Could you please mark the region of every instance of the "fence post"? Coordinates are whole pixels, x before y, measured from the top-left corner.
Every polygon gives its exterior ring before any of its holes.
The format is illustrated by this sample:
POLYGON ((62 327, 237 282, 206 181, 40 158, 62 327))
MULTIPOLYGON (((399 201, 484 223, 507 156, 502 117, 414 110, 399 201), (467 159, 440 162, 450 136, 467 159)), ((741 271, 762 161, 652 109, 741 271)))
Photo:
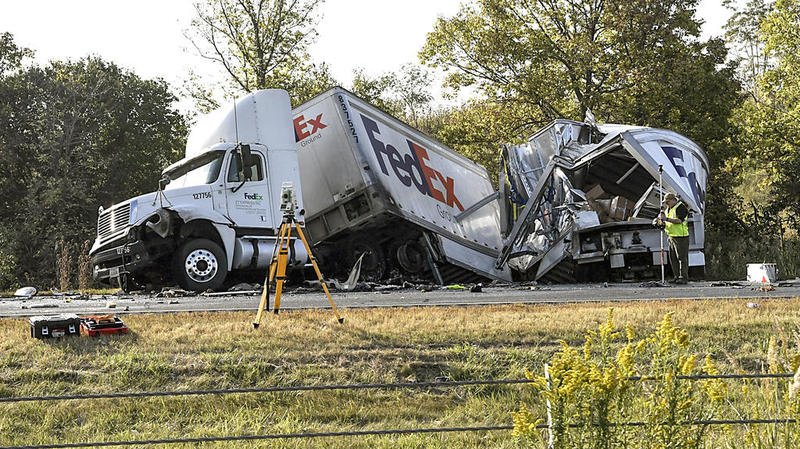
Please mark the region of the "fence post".
MULTIPOLYGON (((547 421, 548 437, 548 449, 554 449, 554 439, 552 418, 551 407, 551 403, 548 397, 546 400, 547 421)), ((548 391, 552 390, 551 389, 551 382, 549 370, 549 366, 546 362, 544 365, 544 374, 546 381, 548 391)))

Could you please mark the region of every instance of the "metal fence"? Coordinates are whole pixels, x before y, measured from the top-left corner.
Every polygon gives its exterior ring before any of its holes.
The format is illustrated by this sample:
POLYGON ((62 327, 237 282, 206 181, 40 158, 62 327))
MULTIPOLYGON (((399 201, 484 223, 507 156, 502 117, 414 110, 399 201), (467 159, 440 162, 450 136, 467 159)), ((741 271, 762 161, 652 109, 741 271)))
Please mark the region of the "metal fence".
MULTIPOLYGON (((392 383, 364 383, 317 385, 275 386, 271 387, 131 392, 34 396, 0 397, 0 403, 47 402, 80 400, 194 396, 317 391, 354 390, 379 390, 449 388, 469 386, 530 384, 534 381, 527 379, 485 379, 479 380, 392 383)), ((0 446, 0 449, 52 449, 94 447, 112 447, 142 445, 173 444, 195 444, 209 442, 238 442, 245 441, 305 439, 317 438, 425 434, 507 431, 514 429, 512 425, 475 425, 460 427, 445 427, 323 432, 286 433, 274 434, 210 436, 204 437, 68 443, 33 445, 0 446)), ((795 373, 779 373, 775 374, 743 374, 691 375, 677 376, 678 379, 688 380, 735 379, 779 379, 792 378, 795 373)), ((771 418, 765 419, 707 420, 682 423, 686 425, 706 425, 771 424, 796 423, 794 418, 771 418)), ((643 422, 625 422, 611 424, 615 426, 643 426, 647 424, 643 422)), ((649 381, 657 379, 645 376, 633 376, 628 379, 635 381, 649 381)), ((537 429, 548 429, 548 424, 538 424, 537 429)), ((570 424, 571 428, 584 427, 579 424, 570 424)))

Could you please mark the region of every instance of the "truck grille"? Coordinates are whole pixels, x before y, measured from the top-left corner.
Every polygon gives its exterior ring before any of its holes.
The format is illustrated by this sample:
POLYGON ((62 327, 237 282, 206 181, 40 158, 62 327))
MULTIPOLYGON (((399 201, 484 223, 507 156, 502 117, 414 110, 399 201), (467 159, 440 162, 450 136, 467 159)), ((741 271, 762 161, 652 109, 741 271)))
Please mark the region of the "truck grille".
POLYGON ((130 213, 131 205, 128 203, 121 206, 104 211, 99 215, 97 231, 98 235, 101 239, 109 236, 129 225, 130 213))

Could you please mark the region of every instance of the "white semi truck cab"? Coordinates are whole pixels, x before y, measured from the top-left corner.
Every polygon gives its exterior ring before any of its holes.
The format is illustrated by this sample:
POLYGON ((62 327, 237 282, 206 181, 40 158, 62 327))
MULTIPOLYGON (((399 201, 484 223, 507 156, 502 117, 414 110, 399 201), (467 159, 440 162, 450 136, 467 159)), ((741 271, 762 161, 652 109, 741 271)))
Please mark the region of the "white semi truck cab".
MULTIPOLYGON (((292 187, 298 202, 296 213, 303 208, 295 137, 291 126, 292 114, 288 93, 281 90, 262 90, 236 101, 235 107, 223 108, 201 119, 194 128, 187 142, 186 157, 164 169, 158 191, 132 198, 99 211, 97 237, 90 251, 95 280, 160 284, 166 277, 188 290, 199 291, 219 289, 230 271, 265 269, 269 263, 284 212, 280 209, 282 188, 292 187)), ((304 266, 308 257, 301 241, 295 243, 291 262, 293 266, 304 266)))

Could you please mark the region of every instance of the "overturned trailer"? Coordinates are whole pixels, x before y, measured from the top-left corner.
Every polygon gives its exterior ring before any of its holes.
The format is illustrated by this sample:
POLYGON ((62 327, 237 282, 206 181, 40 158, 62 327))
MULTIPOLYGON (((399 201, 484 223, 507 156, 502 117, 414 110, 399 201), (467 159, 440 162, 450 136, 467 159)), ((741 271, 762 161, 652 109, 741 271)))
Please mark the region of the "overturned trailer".
POLYGON ((555 282, 647 279, 660 277, 661 266, 668 264, 666 235, 652 224, 660 209, 662 196, 669 192, 678 195, 690 211, 688 222, 690 244, 689 263, 691 276, 701 276, 705 266, 703 217, 709 163, 705 152, 690 139, 670 130, 618 125, 597 125, 566 120, 557 120, 539 131, 524 144, 503 146, 503 171, 508 184, 500 190, 507 203, 505 242, 496 263, 498 267, 508 265, 524 278, 555 282))

